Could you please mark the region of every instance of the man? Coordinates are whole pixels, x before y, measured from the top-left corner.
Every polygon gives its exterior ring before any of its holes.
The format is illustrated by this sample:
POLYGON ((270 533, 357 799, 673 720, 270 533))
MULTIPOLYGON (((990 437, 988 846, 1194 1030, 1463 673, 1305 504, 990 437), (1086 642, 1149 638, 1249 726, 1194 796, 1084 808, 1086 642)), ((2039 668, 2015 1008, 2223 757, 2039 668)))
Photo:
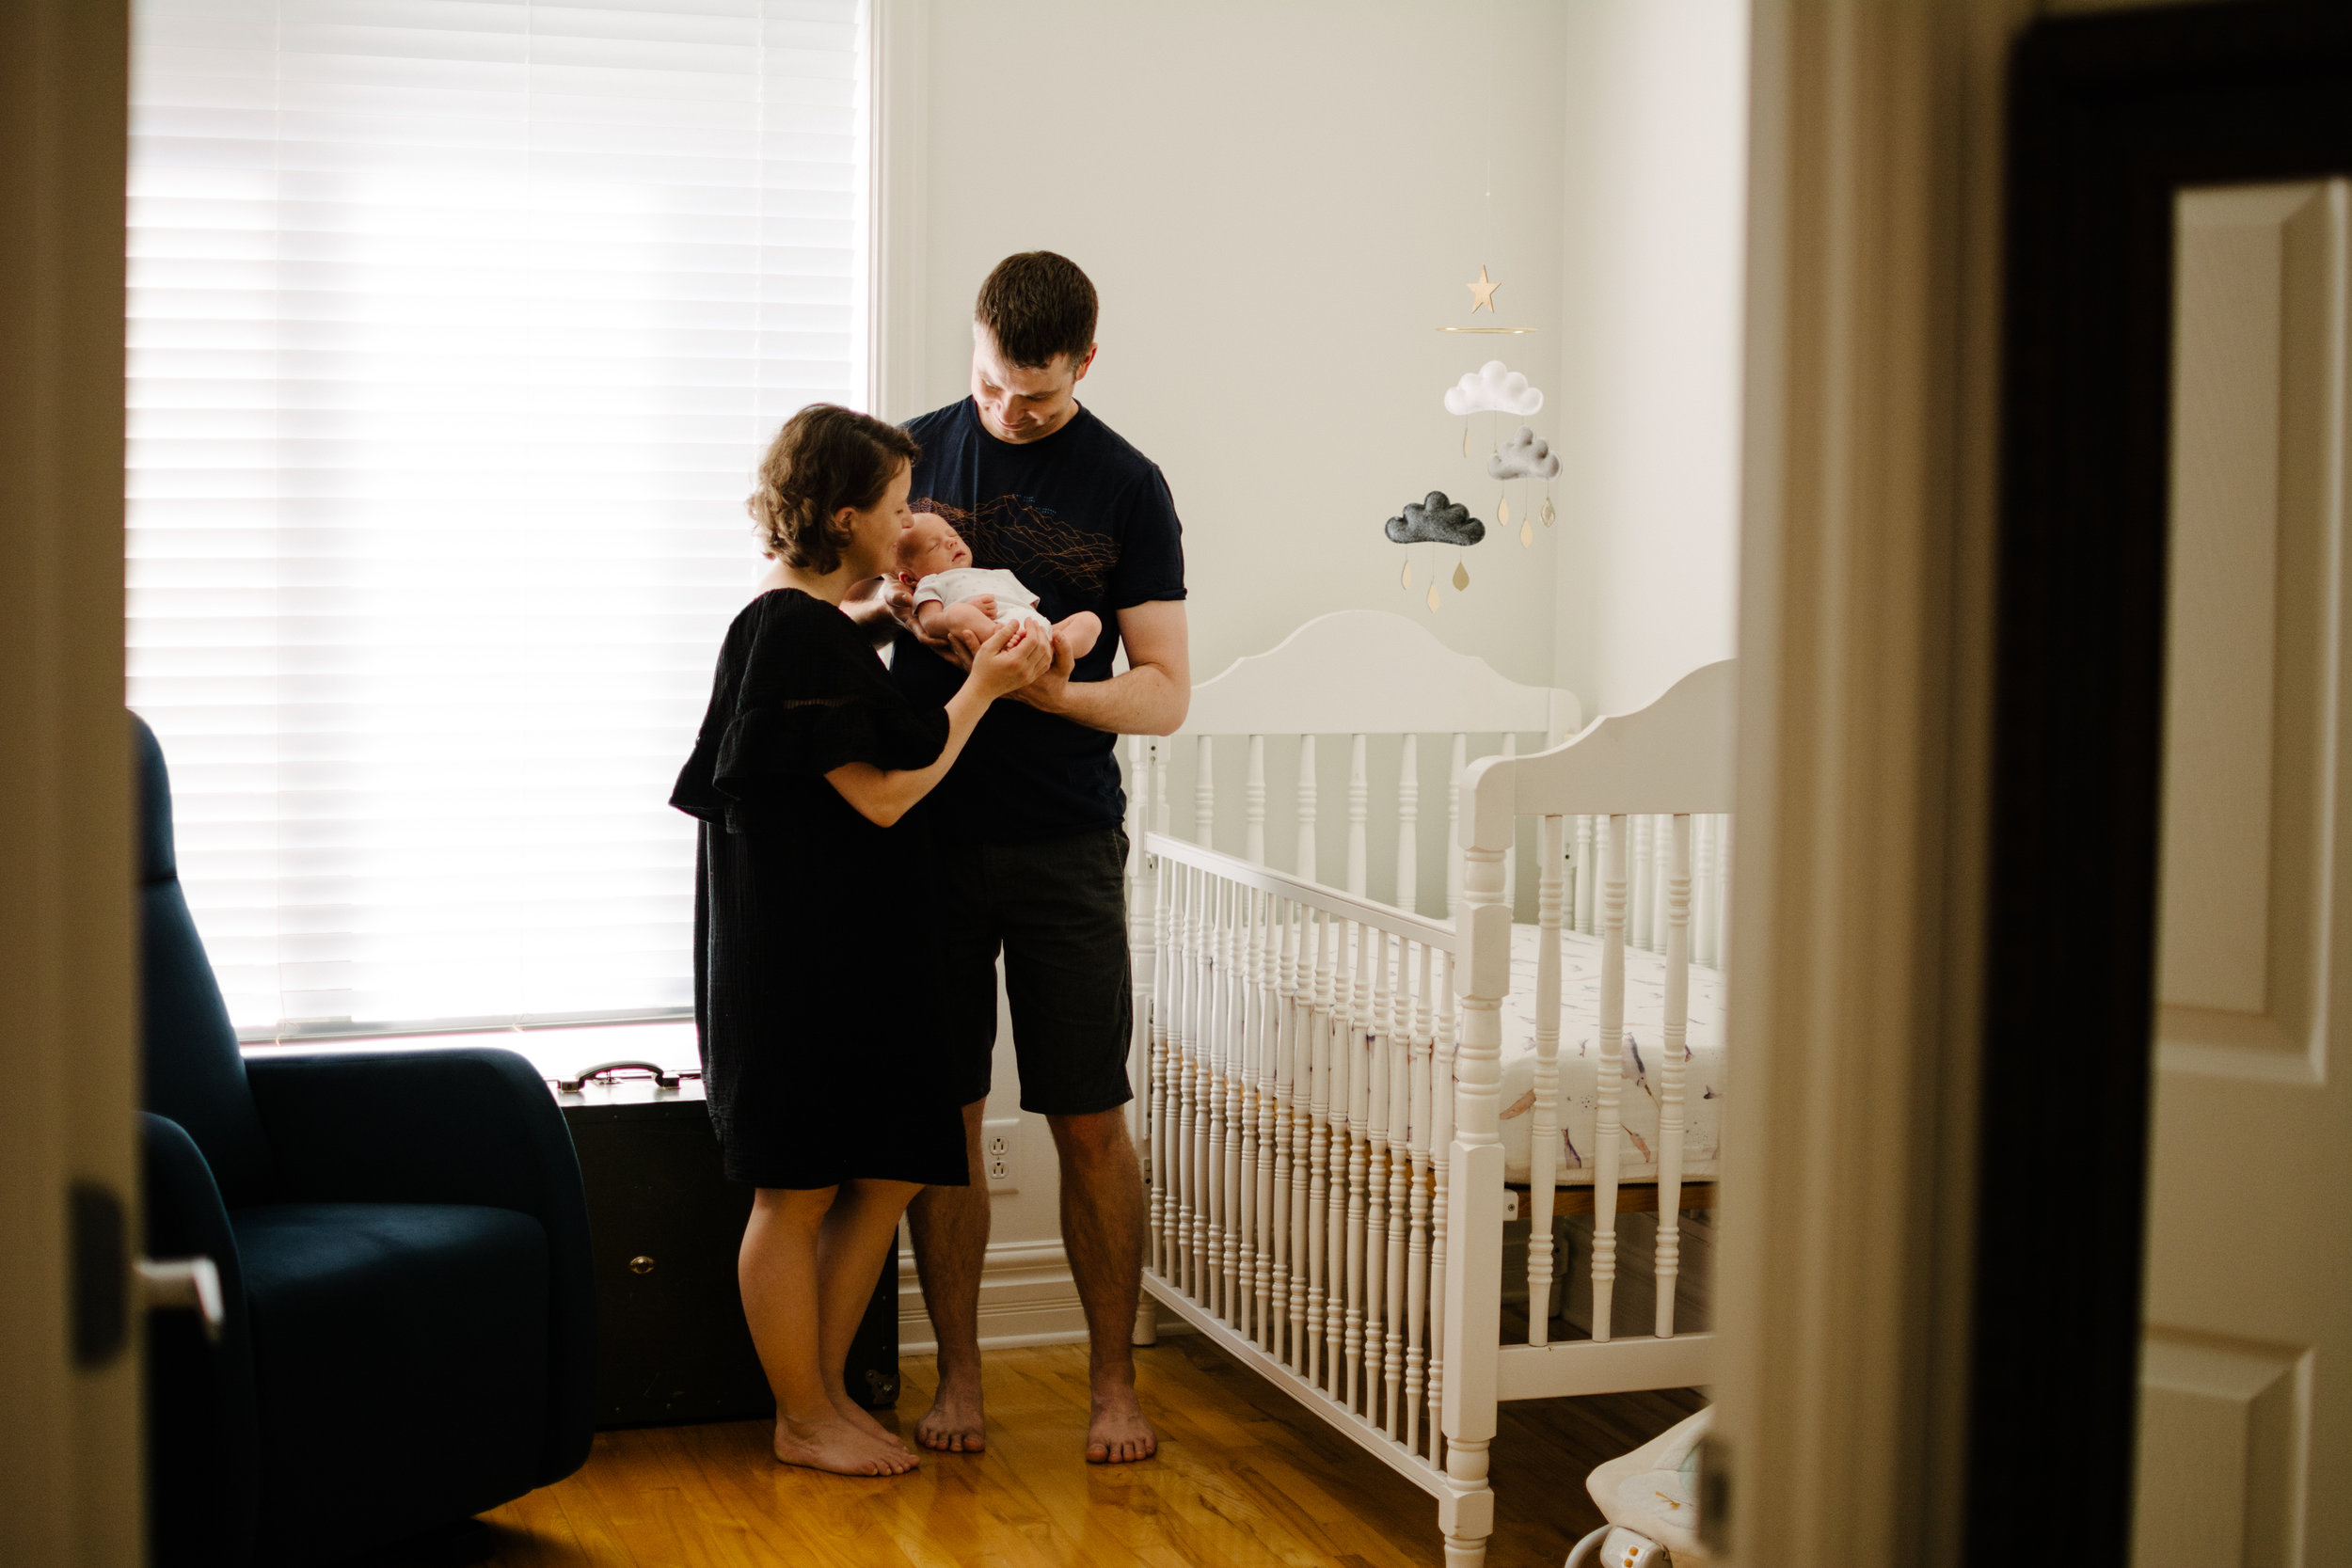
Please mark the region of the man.
MULTIPOLYGON (((973 1184, 926 1189, 909 1211, 919 1275, 939 1343, 939 1392, 916 1434, 931 1449, 975 1452, 985 1445, 976 1313, 991 1218, 979 1139, 996 1024, 995 961, 1002 951, 1025 1109, 1046 1116, 1059 1154, 1062 1234, 1089 1329, 1092 1407, 1086 1454, 1090 1463, 1120 1463, 1150 1457, 1157 1440, 1135 1396, 1131 1338, 1139 1291, 1145 1208, 1138 1162, 1124 1123, 1132 1002, 1124 897, 1124 804, 1112 748, 1117 734, 1171 734, 1183 721, 1190 695, 1180 524, 1160 469, 1076 402, 1075 389, 1094 361, 1097 300, 1091 281, 1065 257, 1038 251, 1006 258, 982 283, 976 310, 970 397, 906 426, 924 451, 913 482, 913 509, 942 513, 961 532, 977 566, 1015 572, 1050 623, 1089 610, 1115 631, 1075 662, 1060 648, 1053 669, 987 715, 934 800, 950 850, 927 911, 943 922, 941 963, 950 1053, 967 1065, 962 1095, 973 1184), (1112 675, 1114 647, 1122 642, 1129 669, 1112 675)), ((958 684, 970 645, 929 644, 901 629, 893 673, 918 701, 941 704, 958 684)))

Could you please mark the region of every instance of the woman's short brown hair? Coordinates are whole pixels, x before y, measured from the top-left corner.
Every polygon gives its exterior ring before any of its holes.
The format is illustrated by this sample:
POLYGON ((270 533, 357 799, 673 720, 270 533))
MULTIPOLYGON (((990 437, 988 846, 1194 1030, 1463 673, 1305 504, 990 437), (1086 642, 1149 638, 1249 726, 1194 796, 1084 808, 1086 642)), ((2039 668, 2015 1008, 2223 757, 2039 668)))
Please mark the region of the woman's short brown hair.
POLYGON ((902 467, 918 460, 921 449, 905 432, 881 420, 833 404, 814 404, 803 408, 783 425, 759 464, 755 487, 746 503, 766 553, 794 567, 822 575, 838 569, 847 534, 833 520, 843 506, 864 512, 879 503, 902 467))

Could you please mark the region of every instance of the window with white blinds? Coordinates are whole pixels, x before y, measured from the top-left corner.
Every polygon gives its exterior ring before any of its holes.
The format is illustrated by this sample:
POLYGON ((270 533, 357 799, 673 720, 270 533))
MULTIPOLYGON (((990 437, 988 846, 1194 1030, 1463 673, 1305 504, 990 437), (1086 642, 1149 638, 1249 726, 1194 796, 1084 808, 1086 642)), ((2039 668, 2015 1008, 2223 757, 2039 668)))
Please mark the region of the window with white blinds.
POLYGON ((182 876, 234 1020, 247 1037, 399 1028, 431 1022, 657 1016, 691 1006, 692 824, 665 804, 702 713, 719 641, 760 567, 742 504, 759 451, 781 420, 811 400, 866 403, 868 245, 867 30, 861 0, 136 0, 130 219, 130 701, 160 735, 173 775, 182 876))

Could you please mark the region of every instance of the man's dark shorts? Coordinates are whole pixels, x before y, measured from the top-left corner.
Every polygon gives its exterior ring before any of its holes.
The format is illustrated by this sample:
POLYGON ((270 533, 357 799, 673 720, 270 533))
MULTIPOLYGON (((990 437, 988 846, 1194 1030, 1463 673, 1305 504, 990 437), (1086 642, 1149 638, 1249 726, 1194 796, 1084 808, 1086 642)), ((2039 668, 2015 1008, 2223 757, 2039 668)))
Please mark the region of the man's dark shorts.
POLYGON ((961 1104, 988 1097, 997 1022, 995 960, 1001 948, 1020 1074, 1022 1109, 1045 1116, 1087 1115, 1115 1108, 1133 1098, 1127 1071, 1132 1021, 1131 972, 1124 890, 1127 837, 1114 828, 1016 845, 945 844, 943 1008, 947 1069, 961 1104))

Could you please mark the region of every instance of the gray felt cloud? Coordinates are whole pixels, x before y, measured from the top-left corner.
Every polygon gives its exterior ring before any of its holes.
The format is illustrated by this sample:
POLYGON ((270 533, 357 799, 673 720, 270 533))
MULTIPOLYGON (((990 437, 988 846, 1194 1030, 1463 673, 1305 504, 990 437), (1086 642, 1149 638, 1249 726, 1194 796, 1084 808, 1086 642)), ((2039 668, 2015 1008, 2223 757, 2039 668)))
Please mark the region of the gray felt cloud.
POLYGON ((1400 543, 1431 542, 1470 546, 1483 541, 1486 530, 1484 522, 1470 515, 1468 506, 1451 502, 1442 491, 1430 492, 1422 502, 1406 504, 1400 516, 1389 518, 1385 530, 1388 539, 1400 543))
POLYGON ((1486 471, 1489 478, 1500 480, 1533 477, 1549 480, 1558 477, 1561 467, 1559 458, 1550 451, 1548 442, 1536 437, 1531 427, 1522 426, 1486 461, 1486 471))

